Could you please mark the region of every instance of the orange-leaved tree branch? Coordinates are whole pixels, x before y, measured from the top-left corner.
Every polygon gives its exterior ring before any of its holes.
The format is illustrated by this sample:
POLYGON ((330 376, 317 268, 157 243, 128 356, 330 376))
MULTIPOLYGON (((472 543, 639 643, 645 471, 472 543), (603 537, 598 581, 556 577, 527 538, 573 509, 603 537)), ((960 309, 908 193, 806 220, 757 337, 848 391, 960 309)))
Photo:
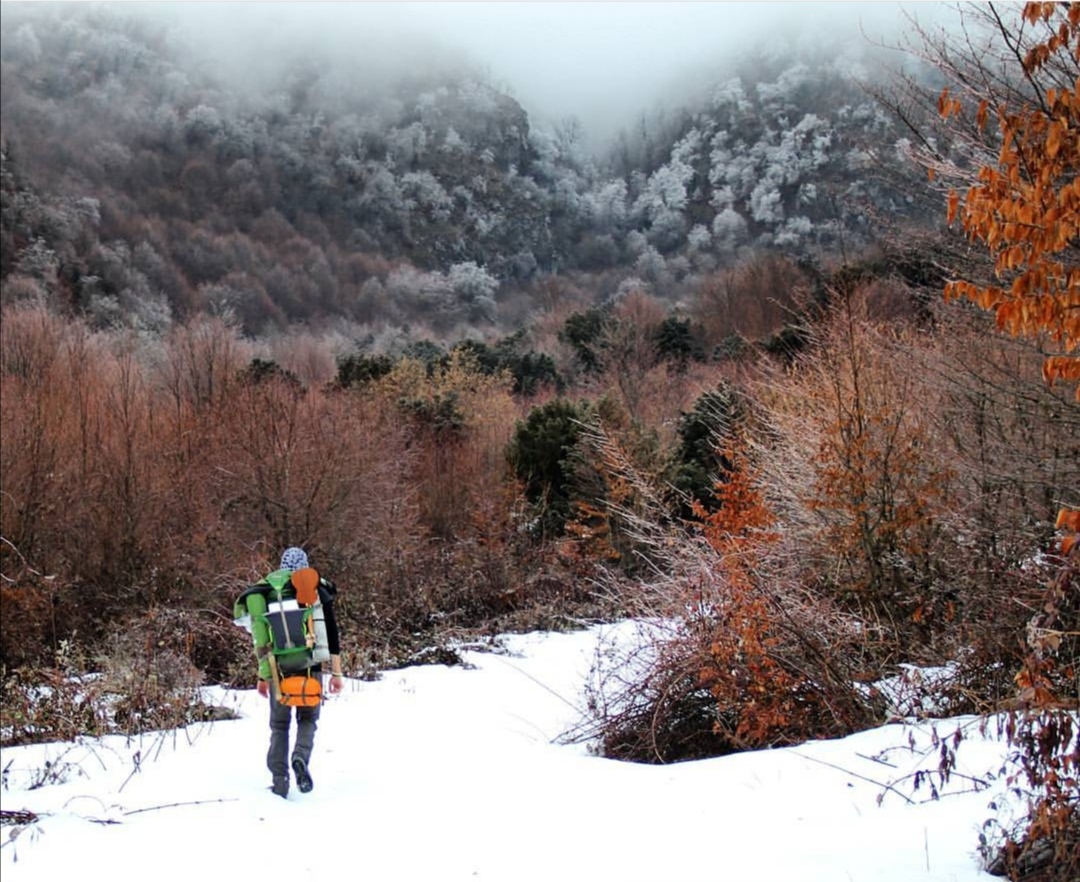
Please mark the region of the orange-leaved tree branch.
MULTIPOLYGON (((1049 385, 1059 380, 1076 384, 1076 399, 1080 398, 1080 184, 1080 3, 1028 2, 1023 8, 1022 21, 1015 35, 997 18, 1004 40, 1020 62, 1030 90, 1027 101, 980 102, 975 118, 980 127, 996 116, 1001 142, 996 165, 984 165, 963 200, 955 190, 948 199, 949 223, 958 218, 971 239, 985 244, 993 259, 997 284, 981 285, 957 279, 946 284, 945 298, 964 297, 995 313, 998 326, 1014 336, 1032 336, 1052 343, 1058 350, 1044 360, 1043 375, 1049 385), (1024 27, 1037 28, 1038 38, 1022 42, 1024 27)), ((1022 713, 1009 715, 1006 726, 1009 742, 1017 751, 1021 771, 1010 776, 1010 786, 1022 781, 1032 791, 1028 814, 1017 842, 1010 835, 1002 852, 1004 868, 1012 880, 1028 876, 1022 862, 1032 860, 1046 880, 1076 879, 1080 866, 1080 805, 1077 782, 1080 759, 1080 742, 1075 735, 1076 687, 1076 634, 1079 511, 1062 509, 1056 525, 1065 534, 1061 546, 1062 566, 1028 632, 1029 653, 1016 677, 1022 713), (1048 850, 1048 861, 1037 857, 1035 848, 1048 850)), ((964 110, 945 90, 940 97, 938 110, 946 120, 964 110)))
MULTIPOLYGON (((1046 336, 1059 350, 1044 361, 1044 376, 1049 384, 1059 380, 1077 384, 1077 397, 1080 401, 1080 268, 1075 261, 1080 245, 1080 3, 1030 3, 1023 8, 1024 24, 1045 29, 1045 37, 1028 48, 1021 59, 1025 74, 1034 89, 1033 98, 1021 106, 979 104, 976 118, 981 126, 995 116, 1002 140, 996 166, 986 165, 979 170, 978 179, 962 199, 956 190, 949 194, 948 221, 958 218, 971 239, 985 244, 994 260, 998 284, 982 285, 956 279, 945 286, 946 299, 964 297, 995 313, 998 326, 1015 336, 1046 336), (1052 87, 1042 87, 1039 72, 1053 66, 1052 87)), ((945 120, 962 112, 962 105, 945 90, 939 98, 939 111, 945 120)))

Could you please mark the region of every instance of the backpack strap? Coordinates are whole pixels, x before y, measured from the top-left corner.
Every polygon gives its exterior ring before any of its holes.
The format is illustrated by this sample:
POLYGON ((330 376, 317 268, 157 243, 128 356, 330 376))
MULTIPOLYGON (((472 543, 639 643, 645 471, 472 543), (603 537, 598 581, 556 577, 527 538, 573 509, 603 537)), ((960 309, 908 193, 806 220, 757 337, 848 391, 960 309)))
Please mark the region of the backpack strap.
POLYGON ((268 655, 268 659, 273 686, 274 695, 280 700, 281 692, 281 684, 282 678, 275 657, 271 651, 268 655))

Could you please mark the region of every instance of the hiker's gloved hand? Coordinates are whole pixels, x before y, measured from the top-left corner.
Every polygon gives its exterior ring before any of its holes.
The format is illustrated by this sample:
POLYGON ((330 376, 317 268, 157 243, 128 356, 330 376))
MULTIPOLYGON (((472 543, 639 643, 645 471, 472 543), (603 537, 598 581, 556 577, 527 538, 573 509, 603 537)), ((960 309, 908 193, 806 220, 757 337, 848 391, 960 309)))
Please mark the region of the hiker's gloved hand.
POLYGON ((258 694, 264 698, 269 696, 269 681, 260 679, 257 686, 258 694))

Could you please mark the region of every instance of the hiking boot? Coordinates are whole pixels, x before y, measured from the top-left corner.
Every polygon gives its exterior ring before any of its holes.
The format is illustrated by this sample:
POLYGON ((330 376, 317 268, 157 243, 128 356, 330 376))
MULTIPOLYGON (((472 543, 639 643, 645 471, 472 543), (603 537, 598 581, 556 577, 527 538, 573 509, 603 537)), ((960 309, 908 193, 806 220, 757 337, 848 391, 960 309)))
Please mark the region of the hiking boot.
POLYGON ((294 756, 292 760, 292 767, 295 777, 297 785, 301 793, 309 793, 313 788, 313 781, 308 770, 307 764, 303 757, 298 756, 294 756))
POLYGON ((286 799, 289 791, 289 780, 287 776, 274 776, 271 789, 274 794, 286 799))

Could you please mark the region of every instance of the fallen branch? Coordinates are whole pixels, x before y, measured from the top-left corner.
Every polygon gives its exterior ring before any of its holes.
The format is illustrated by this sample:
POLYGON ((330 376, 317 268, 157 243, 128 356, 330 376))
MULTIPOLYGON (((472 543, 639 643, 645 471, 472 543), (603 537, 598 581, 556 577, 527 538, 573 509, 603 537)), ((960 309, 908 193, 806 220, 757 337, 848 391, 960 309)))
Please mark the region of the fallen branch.
POLYGON ((36 822, 40 816, 29 810, 0 810, 0 825, 22 825, 36 822))
MULTIPOLYGON (((944 795, 931 783, 935 800, 944 796, 970 792, 980 792, 989 788, 991 784, 984 779, 950 770, 947 776, 949 780, 956 778, 971 782, 972 786, 970 790, 956 791, 944 795)), ((924 777, 929 777, 935 774, 942 775, 938 770, 920 770, 901 777, 892 783, 896 784, 914 780, 920 780, 924 777)))
POLYGON ((869 783, 881 788, 886 791, 891 791, 895 793, 903 799, 909 804, 916 804, 913 800, 889 783, 879 781, 859 774, 835 764, 810 756, 801 753, 797 751, 790 751, 795 755, 801 758, 815 762, 833 769, 855 778, 869 783))
POLYGON ((147 807, 123 812, 123 816, 128 816, 146 812, 178 807, 237 801, 237 798, 218 798, 220 799, 198 800, 173 803, 147 807))
POLYGON ((573 702, 540 680, 516 665, 498 656, 492 656, 496 659, 531 681, 571 708, 579 714, 583 714, 582 709, 573 702))
POLYGON ((883 759, 879 756, 871 756, 856 752, 856 756, 892 768, 897 768, 895 764, 889 762, 883 759))

